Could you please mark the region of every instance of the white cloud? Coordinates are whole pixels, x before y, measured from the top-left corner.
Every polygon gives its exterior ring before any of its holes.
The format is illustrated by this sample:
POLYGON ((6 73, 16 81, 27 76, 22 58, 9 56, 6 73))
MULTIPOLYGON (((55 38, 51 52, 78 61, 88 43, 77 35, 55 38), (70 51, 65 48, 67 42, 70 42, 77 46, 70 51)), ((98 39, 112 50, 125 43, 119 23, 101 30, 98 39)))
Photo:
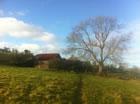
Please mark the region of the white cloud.
POLYGON ((22 52, 23 51, 26 49, 30 50, 35 53, 37 53, 40 49, 39 45, 37 44, 32 44, 30 43, 26 44, 28 43, 15 44, 8 42, 3 41, 1 42, 0 43, 0 48, 9 47, 7 48, 11 47, 9 48, 13 49, 11 48, 18 49, 18 51, 22 52))
POLYGON ((20 16, 25 16, 25 13, 21 11, 15 13, 20 16))
POLYGON ((10 43, 4 41, 0 42, 0 48, 7 47, 11 47, 12 44, 8 44, 10 43))
POLYGON ((55 40, 55 35, 51 33, 45 32, 44 32, 41 37, 37 38, 40 39, 42 41, 52 42, 50 41, 55 40))
POLYGON ((8 47, 9 48, 10 46, 10 49, 14 49, 12 48, 17 49, 18 49, 18 51, 22 52, 26 49, 29 50, 35 54, 41 53, 45 53, 48 52, 46 53, 55 52, 60 52, 60 51, 59 47, 55 44, 53 44, 49 43, 51 44, 41 45, 33 43, 26 43, 16 44, 9 42, 2 41, 1 43, 0 41, 0 48, 8 47))
POLYGON ((134 21, 130 23, 127 24, 126 29, 127 31, 131 31, 132 33, 132 40, 130 44, 131 47, 130 48, 127 53, 125 57, 127 62, 131 65, 133 65, 140 66, 140 21, 138 20, 139 21, 134 21))
POLYGON ((47 53, 54 52, 59 52, 58 46, 53 44, 48 44, 41 46, 37 44, 33 44, 27 43, 29 44, 25 43, 21 43, 23 44, 16 46, 16 48, 20 51, 24 51, 26 49, 30 50, 35 54, 49 52, 47 53))
POLYGON ((46 42, 49 41, 54 41, 52 40, 56 38, 55 37, 54 34, 44 31, 39 27, 26 23, 23 21, 15 19, 17 18, 9 17, 1 17, 0 20, 0 36, 9 36, 17 38, 28 38, 37 40, 46 41, 46 42))
POLYGON ((5 11, 1 9, 0 10, 0 15, 1 17, 8 16, 16 17, 25 16, 26 15, 25 11, 5 11))
POLYGON ((24 43, 22 44, 17 46, 17 49, 20 51, 24 51, 25 49, 30 50, 35 53, 37 53, 40 49, 39 45, 35 44, 32 44, 28 43, 30 44, 24 43))
POLYGON ((25 16, 25 12, 21 11, 14 11, 16 12, 11 11, 10 12, 9 11, 7 15, 12 16, 25 16))
POLYGON ((4 16, 4 11, 2 10, 0 10, 0 16, 4 16))
POLYGON ((5 37, 10 37, 20 40, 18 41, 23 40, 27 40, 31 42, 34 41, 38 42, 35 44, 27 43, 23 42, 25 43, 19 43, 18 45, 16 44, 10 43, 9 41, 7 42, 0 42, 0 47, 3 46, 3 47, 5 46, 10 47, 17 48, 21 51, 25 50, 23 49, 28 49, 34 52, 34 53, 43 52, 58 52, 59 49, 58 44, 56 41, 56 36, 52 33, 48 33, 50 32, 45 31, 41 28, 37 26, 30 24, 12 17, 1 17, 0 20, 0 37, 3 38, 1 37, 7 38, 5 37), (41 45, 42 44, 44 45, 41 45))

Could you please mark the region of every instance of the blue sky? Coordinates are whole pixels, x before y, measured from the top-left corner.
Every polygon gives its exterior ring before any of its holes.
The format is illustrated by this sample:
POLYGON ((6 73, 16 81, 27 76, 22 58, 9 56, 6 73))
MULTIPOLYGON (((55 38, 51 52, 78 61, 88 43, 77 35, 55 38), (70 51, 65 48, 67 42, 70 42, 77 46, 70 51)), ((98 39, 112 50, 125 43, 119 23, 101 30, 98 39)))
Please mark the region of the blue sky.
MULTIPOLYGON (((0 27, 4 28, 3 24, 7 23, 9 27, 8 27, 7 31, 6 29, 0 31, 1 40, 1 47, 4 46, 12 46, 21 49, 21 50, 28 46, 28 48, 34 50, 32 51, 36 53, 39 52, 56 52, 58 51, 65 46, 65 39, 75 25, 79 23, 80 21, 92 16, 113 16, 120 20, 118 21, 127 25, 126 27, 127 31, 131 31, 134 32, 134 38, 132 41, 131 50, 128 54, 129 57, 126 57, 126 61, 130 63, 131 65, 135 65, 140 66, 140 56, 138 56, 140 51, 140 41, 139 43, 140 37, 140 12, 139 14, 140 8, 140 0, 0 0, 0 19, 1 25, 0 27), (38 35, 36 33, 40 34, 40 36, 36 36, 38 35), (20 33, 21 29, 23 33, 20 33), (19 29, 20 31, 16 31, 19 29), (36 35, 32 34, 35 33, 36 35)), ((4 27, 7 28, 7 25, 4 27)))

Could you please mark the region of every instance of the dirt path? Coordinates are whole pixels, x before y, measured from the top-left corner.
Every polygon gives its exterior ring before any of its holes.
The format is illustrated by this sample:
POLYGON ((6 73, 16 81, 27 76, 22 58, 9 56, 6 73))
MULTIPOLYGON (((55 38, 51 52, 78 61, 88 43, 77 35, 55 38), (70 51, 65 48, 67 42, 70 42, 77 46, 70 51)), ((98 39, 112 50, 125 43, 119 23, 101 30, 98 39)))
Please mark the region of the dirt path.
POLYGON ((82 101, 81 97, 82 99, 82 86, 83 84, 82 79, 82 75, 79 75, 79 80, 77 84, 77 88, 76 88, 74 97, 73 104, 83 104, 82 101))

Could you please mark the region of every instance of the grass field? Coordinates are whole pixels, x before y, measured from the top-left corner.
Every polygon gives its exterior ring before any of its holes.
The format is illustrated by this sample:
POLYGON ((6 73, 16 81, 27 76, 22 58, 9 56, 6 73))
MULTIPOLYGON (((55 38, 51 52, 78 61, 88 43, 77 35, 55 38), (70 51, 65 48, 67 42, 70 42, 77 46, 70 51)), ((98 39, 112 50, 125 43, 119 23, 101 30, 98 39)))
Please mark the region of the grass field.
POLYGON ((45 71, 37 69, 29 68, 23 68, 11 67, 1 66, 0 69, 0 104, 140 104, 140 80, 122 80, 115 78, 106 78, 102 77, 94 76, 90 74, 78 74, 71 72, 59 72, 45 71))

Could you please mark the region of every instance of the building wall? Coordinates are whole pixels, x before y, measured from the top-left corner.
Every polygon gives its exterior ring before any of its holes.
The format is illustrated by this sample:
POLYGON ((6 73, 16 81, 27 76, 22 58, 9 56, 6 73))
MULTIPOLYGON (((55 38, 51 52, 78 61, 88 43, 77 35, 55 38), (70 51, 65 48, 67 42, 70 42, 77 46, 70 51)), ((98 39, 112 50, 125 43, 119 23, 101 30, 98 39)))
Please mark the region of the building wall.
POLYGON ((50 61, 39 61, 37 67, 38 68, 46 68, 47 70, 48 66, 48 62, 50 61))

